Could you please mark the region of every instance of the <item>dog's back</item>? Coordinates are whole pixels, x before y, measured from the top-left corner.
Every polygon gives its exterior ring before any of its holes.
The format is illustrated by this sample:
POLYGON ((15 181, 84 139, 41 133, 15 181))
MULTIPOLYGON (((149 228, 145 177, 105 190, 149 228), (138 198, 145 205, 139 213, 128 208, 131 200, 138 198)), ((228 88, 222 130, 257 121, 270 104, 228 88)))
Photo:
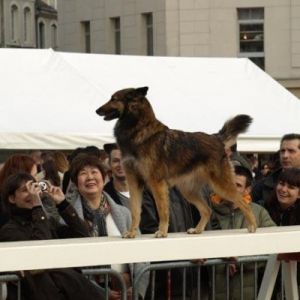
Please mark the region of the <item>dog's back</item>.
POLYGON ((222 159, 227 158, 224 149, 224 145, 218 136, 213 136, 202 133, 191 133, 163 128, 165 129, 154 133, 148 132, 148 136, 144 132, 142 141, 138 136, 124 145, 120 143, 124 163, 131 162, 131 167, 135 167, 136 171, 144 177, 145 182, 147 182, 147 177, 152 176, 169 181, 175 176, 176 177, 184 175, 194 171, 202 166, 210 165, 212 161, 220 165, 222 159))

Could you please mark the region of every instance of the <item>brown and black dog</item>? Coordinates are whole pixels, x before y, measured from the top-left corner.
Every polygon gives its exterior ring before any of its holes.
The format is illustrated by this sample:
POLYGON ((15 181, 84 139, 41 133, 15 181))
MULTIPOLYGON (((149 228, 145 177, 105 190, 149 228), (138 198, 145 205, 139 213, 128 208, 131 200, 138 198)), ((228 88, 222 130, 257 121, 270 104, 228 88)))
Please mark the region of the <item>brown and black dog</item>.
POLYGON ((228 147, 235 143, 238 134, 246 131, 253 119, 247 115, 238 115, 225 123, 219 133, 210 135, 202 132, 193 133, 170 129, 156 118, 152 108, 146 97, 148 87, 136 88, 131 88, 120 90, 113 94, 110 100, 96 111, 97 115, 104 116, 104 120, 118 119, 114 129, 114 134, 122 154, 122 161, 128 182, 132 212, 132 226, 122 237, 129 238, 135 237, 140 221, 142 192, 145 185, 149 187, 153 194, 159 215, 159 228, 155 235, 157 237, 166 237, 168 232, 169 214, 169 208, 168 187, 176 186, 187 200, 196 206, 200 213, 201 219, 197 226, 188 230, 188 233, 201 233, 210 217, 211 210, 201 195, 201 187, 208 183, 214 191, 220 195, 223 199, 227 199, 237 204, 248 220, 248 232, 256 232, 256 221, 249 206, 242 198, 237 191, 233 175, 233 168, 225 153, 224 146, 228 147))

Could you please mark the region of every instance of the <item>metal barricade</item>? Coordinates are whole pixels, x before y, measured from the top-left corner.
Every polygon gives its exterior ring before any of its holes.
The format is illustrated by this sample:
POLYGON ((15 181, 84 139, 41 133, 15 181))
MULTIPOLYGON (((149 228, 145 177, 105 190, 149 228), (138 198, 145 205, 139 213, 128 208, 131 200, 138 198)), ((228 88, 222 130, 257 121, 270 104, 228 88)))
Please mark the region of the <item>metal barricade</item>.
MULTIPOLYGON (((257 297, 258 291, 258 277, 257 279, 258 268, 257 264, 261 262, 267 262, 269 255, 259 256, 239 257, 236 261, 220 259, 210 259, 206 261, 204 265, 198 262, 184 261, 158 263, 154 263, 146 266, 138 272, 133 282, 133 300, 138 300, 139 298, 138 292, 140 283, 143 276, 146 272, 151 272, 152 276, 149 285, 151 300, 155 300, 155 272, 159 270, 167 270, 167 276, 170 278, 171 270, 176 269, 182 269, 182 300, 186 300, 186 289, 187 281, 186 270, 189 268, 195 268, 196 279, 195 290, 192 300, 204 300, 201 297, 201 268, 206 267, 210 268, 211 273, 210 280, 209 300, 215 300, 215 295, 216 283, 215 279, 216 267, 219 265, 226 265, 226 300, 230 300, 229 285, 229 264, 234 263, 240 264, 240 268, 239 272, 241 277, 240 282, 240 299, 243 300, 243 282, 244 264, 249 263, 254 263, 254 283, 255 294, 257 297)), ((110 276, 114 276, 119 282, 121 289, 121 300, 127 300, 126 291, 126 285, 121 275, 116 271, 111 269, 91 268, 82 268, 83 275, 89 278, 95 275, 103 275, 105 284, 104 288, 105 292, 105 299, 109 300, 109 280, 110 276)), ((19 276, 12 274, 2 274, 0 277, 0 296, 1 294, 1 284, 12 281, 17 282, 18 300, 21 300, 21 285, 19 276)), ((167 296, 166 300, 171 299, 171 294, 172 286, 168 286, 167 296)), ((281 299, 284 299, 284 291, 282 287, 281 294, 281 299)))
MULTIPOLYGON (((227 265, 226 270, 226 299, 229 300, 230 299, 229 288, 229 264, 234 263, 240 264, 240 274, 241 278, 240 283, 240 299, 243 300, 243 283, 244 263, 254 263, 254 279, 255 283, 254 285, 255 293, 256 297, 258 292, 257 275, 258 269, 257 264, 261 262, 267 262, 269 255, 259 256, 240 257, 235 261, 226 260, 222 259, 210 259, 206 261, 204 265, 200 263, 190 262, 192 261, 171 262, 150 264, 139 271, 134 280, 133 287, 133 299, 138 300, 138 293, 136 292, 138 289, 140 281, 145 272, 152 272, 151 281, 149 286, 150 290, 151 300, 155 300, 155 271, 162 270, 183 269, 182 290, 182 300, 186 300, 186 268, 196 268, 196 272, 197 276, 195 294, 193 297, 193 300, 201 300, 201 267, 211 267, 211 271, 210 282, 211 283, 210 290, 209 299, 214 300, 215 298, 215 290, 216 286, 215 277, 215 272, 216 266, 221 265, 227 265)), ((172 299, 170 296, 166 299, 172 299)), ((171 287, 165 287, 168 289, 171 287)))
POLYGON ((18 300, 21 299, 21 286, 19 278, 20 277, 14 274, 1 274, 0 277, 0 300, 5 300, 6 298, 6 297, 3 292, 4 286, 2 285, 8 282, 12 281, 16 282, 17 286, 17 294, 18 300))
MULTIPOLYGON (((121 292, 121 298, 122 300, 126 300, 127 299, 126 286, 124 281, 121 275, 116 271, 112 269, 96 268, 82 268, 82 274, 90 279, 91 279, 92 276, 97 275, 104 275, 104 281, 105 299, 108 300, 109 298, 109 278, 110 276, 114 276, 118 282, 120 286, 121 292)), ((2 283, 4 283, 12 281, 16 282, 18 291, 17 294, 18 300, 21 300, 21 284, 20 277, 14 274, 3 274, 1 275, 0 276, 0 296, 2 293, 2 283)), ((4 300, 6 298, 0 298, 0 300, 4 300)))
POLYGON ((121 298, 122 300, 126 300, 127 299, 126 290, 127 292, 126 285, 121 274, 116 271, 112 269, 91 268, 83 268, 82 271, 83 275, 89 277, 93 276, 94 275, 104 275, 105 277, 105 294, 106 300, 110 299, 109 298, 109 276, 113 276, 118 280, 121 290, 121 298))

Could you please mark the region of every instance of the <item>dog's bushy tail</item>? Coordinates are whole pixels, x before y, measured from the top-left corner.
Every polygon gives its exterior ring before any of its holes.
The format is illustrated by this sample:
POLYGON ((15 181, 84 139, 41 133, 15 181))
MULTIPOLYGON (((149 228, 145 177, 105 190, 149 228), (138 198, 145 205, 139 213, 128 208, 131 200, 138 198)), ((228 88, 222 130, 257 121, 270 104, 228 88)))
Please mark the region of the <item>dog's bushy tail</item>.
POLYGON ((241 114, 242 115, 238 115, 233 118, 226 121, 221 130, 216 134, 221 140, 225 146, 225 148, 229 148, 230 147, 236 143, 237 137, 240 133, 242 133, 246 132, 253 120, 249 115, 245 115, 241 114))

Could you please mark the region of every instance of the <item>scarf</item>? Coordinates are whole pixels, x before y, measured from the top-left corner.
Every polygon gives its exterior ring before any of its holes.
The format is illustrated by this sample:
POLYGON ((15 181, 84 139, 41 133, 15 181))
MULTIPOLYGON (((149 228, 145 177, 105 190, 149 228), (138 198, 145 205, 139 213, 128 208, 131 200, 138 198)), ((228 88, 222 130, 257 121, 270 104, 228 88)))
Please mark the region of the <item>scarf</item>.
MULTIPOLYGON (((100 205, 98 209, 92 209, 86 201, 81 197, 80 197, 83 209, 84 218, 91 222, 92 223, 91 230, 91 235, 94 237, 108 236, 107 232, 106 219, 106 218, 110 212, 110 206, 107 201, 106 196, 102 194, 102 199, 101 197, 100 205)), ((94 277, 97 282, 99 283, 104 281, 104 275, 95 275, 94 277)), ((100 266, 94 266, 90 268, 109 268, 112 266, 108 265, 102 265, 100 266)))
MULTIPOLYGON (((216 195, 212 195, 210 199, 211 199, 211 201, 217 204, 221 204, 221 202, 222 198, 219 195, 215 194, 216 195)), ((250 203, 252 200, 250 195, 245 195, 243 198, 243 199, 246 203, 250 203)))
POLYGON ((103 194, 101 199, 99 208, 97 209, 92 209, 87 202, 82 199, 82 197, 81 196, 81 201, 83 209, 84 217, 92 223, 91 234, 93 237, 106 236, 108 235, 107 232, 106 218, 110 212, 110 206, 107 201, 106 197, 103 194))

